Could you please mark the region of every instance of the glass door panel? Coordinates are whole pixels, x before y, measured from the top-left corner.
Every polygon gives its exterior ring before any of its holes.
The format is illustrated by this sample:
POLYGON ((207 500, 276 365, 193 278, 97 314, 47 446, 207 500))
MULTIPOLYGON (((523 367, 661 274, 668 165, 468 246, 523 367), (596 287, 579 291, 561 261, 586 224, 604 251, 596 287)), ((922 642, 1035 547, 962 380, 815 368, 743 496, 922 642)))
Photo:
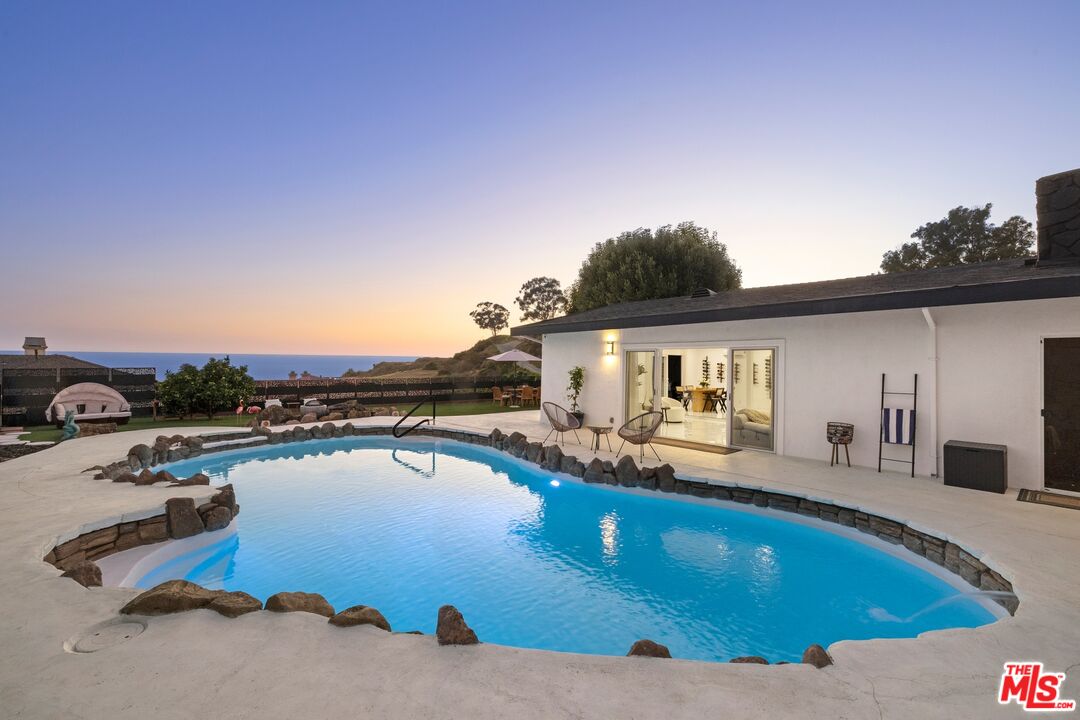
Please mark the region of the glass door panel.
POLYGON ((775 350, 771 349, 737 349, 732 352, 730 413, 731 423, 731 441, 733 445, 750 448, 769 450, 774 450, 775 422, 775 350))
POLYGON ((653 409, 656 393, 655 370, 655 351, 628 351, 626 366, 626 420, 630 419, 653 409))
POLYGON ((1044 484, 1047 489, 1080 492, 1080 338, 1045 338, 1044 343, 1044 484))

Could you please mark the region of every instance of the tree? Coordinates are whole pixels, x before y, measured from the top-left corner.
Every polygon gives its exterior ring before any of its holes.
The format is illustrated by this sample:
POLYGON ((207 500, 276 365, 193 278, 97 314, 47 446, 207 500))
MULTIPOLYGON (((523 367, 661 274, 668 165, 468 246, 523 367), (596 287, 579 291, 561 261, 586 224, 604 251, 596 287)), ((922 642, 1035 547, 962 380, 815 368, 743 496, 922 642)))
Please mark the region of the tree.
POLYGON ((166 371, 166 378, 157 385, 158 397, 165 409, 166 413, 175 414, 182 419, 196 411, 205 412, 210 419, 217 411, 234 407, 255 394, 255 381, 248 375, 246 366, 232 366, 228 356, 221 360, 212 358, 200 369, 185 363, 176 372, 166 371))
POLYGON ((212 419, 216 411, 235 407, 255 394, 255 383, 247 372, 247 366, 231 366, 231 359, 227 356, 220 360, 211 357, 200 371, 201 387, 200 397, 202 410, 212 419))
POLYGON ((982 207, 969 208, 961 206, 954 208, 941 220, 924 224, 910 235, 916 241, 902 244, 899 248, 884 253, 880 269, 886 273, 900 272, 917 269, 934 268, 1013 258, 1021 258, 1030 255, 1035 236, 1031 223, 1019 216, 1010 217, 999 227, 988 222, 992 206, 990 202, 982 207))
POLYGON ((192 364, 184 363, 175 371, 166 371, 164 380, 157 383, 157 397, 165 413, 184 419, 198 408, 199 398, 200 370, 192 364))
POLYGON ((477 305, 475 310, 470 312, 470 316, 479 327, 490 330, 493 337, 498 334, 498 330, 508 326, 509 312, 505 307, 495 303, 485 301, 477 305))
POLYGON ((729 257, 726 246, 718 241, 716 234, 691 222, 685 222, 674 227, 666 225, 655 230, 637 229, 596 244, 583 264, 569 294, 571 312, 579 312, 619 302, 664 298, 688 295, 700 287, 719 291, 741 287, 741 271, 729 257))
POLYGON ((522 312, 521 319, 526 321, 533 320, 546 320, 566 311, 568 301, 558 280, 548 277, 536 277, 523 284, 515 302, 522 312))

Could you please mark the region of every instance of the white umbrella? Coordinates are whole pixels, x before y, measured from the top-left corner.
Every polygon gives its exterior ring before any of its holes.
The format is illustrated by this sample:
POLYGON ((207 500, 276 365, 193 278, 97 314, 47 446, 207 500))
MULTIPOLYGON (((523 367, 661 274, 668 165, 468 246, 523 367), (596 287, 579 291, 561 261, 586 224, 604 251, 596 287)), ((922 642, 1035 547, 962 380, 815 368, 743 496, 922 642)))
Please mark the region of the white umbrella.
POLYGON ((515 349, 487 358, 489 360, 499 362, 542 362, 541 358, 532 355, 516 349, 515 349))

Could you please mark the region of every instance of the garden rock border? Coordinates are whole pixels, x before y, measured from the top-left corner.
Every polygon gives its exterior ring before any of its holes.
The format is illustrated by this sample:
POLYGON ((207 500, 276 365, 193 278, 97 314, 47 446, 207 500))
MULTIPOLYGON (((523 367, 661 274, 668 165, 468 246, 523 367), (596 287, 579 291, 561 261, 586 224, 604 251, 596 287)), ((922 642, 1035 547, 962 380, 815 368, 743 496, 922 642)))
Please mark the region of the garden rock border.
MULTIPOLYGON (((775 491, 679 478, 670 464, 638 468, 631 456, 623 456, 615 463, 594 458, 587 464, 557 446, 531 442, 520 431, 506 435, 497 428, 488 433, 423 426, 412 431, 418 435, 492 447, 553 472, 561 472, 591 483, 635 488, 743 504, 789 512, 851 528, 904 548, 954 573, 978 589, 1013 593, 1012 583, 960 545, 894 519, 822 499, 812 499, 775 491)), ((94 530, 53 547, 44 559, 85 585, 99 583, 100 571, 92 560, 129 548, 227 527, 239 511, 231 484, 222 486, 208 502, 196 505, 193 498, 170 498, 165 502, 166 513, 94 530)), ((124 460, 88 469, 98 471, 94 478, 145 485, 161 482, 174 486, 209 484, 208 476, 200 473, 180 481, 165 469, 152 472, 153 466, 219 451, 331 438, 391 435, 392 427, 326 422, 310 426, 290 425, 283 430, 255 427, 248 432, 213 433, 196 436, 159 436, 153 446, 141 444, 132 447, 124 460)), ((301 592, 279 592, 260 605, 258 599, 240 591, 209 590, 183 580, 168 581, 140 594, 120 610, 124 614, 156 615, 208 607, 231 619, 259 609, 278 612, 306 611, 327 617, 329 623, 343 628, 365 623, 389 631, 391 626, 377 609, 359 604, 337 613, 321 595, 301 592)), ((480 642, 455 606, 445 605, 439 609, 436 636, 439 645, 468 645, 480 642)), ((671 657, 666 647, 649 640, 638 640, 630 650, 629 656, 671 657)), ((801 661, 820 669, 833 663, 825 648, 813 643, 804 653, 801 661)), ((1014 596, 994 600, 1014 615, 1020 600, 1014 596)), ((730 663, 770 664, 759 655, 731 658, 730 663)))

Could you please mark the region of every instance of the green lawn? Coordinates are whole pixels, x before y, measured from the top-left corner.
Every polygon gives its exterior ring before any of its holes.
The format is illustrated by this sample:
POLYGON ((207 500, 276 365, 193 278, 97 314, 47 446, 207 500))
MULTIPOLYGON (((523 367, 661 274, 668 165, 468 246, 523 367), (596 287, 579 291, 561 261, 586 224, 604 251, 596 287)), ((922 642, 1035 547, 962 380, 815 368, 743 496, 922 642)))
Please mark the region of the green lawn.
MULTIPOLYGON (((174 418, 154 420, 146 417, 132 418, 127 424, 118 426, 118 431, 144 430, 159 427, 181 426, 188 427, 217 427, 234 428, 243 427, 251 419, 247 416, 237 418, 233 413, 226 415, 219 415, 212 420, 202 417, 190 418, 183 420, 174 418)), ((488 400, 482 401, 461 401, 438 403, 438 416, 474 415, 479 414, 528 410, 537 408, 511 408, 493 404, 488 400)), ((43 425, 26 428, 26 434, 20 435, 20 439, 32 441, 58 441, 61 435, 61 430, 51 425, 43 425)), ((432 410, 429 403, 415 411, 417 415, 430 415, 432 410)), ((406 404, 395 405, 403 415, 413 406, 406 404)))

